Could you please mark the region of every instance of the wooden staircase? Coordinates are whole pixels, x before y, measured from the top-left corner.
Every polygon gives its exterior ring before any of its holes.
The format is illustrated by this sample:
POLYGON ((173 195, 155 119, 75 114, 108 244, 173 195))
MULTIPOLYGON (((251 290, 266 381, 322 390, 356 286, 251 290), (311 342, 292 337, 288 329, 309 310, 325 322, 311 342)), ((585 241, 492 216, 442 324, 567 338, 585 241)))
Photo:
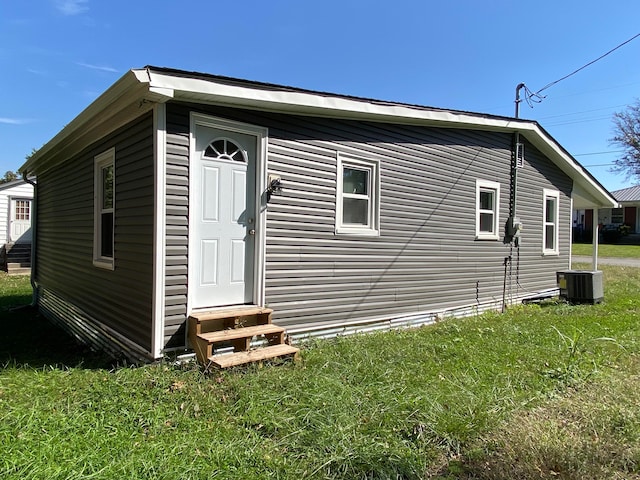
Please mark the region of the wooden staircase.
POLYGON ((226 368, 269 359, 297 356, 299 349, 285 344, 285 329, 271 323, 272 313, 271 309, 259 307, 240 307, 238 308, 192 313, 188 320, 188 337, 191 345, 194 349, 199 363, 206 366, 214 366, 218 368, 226 368), (262 345, 252 348, 251 342, 253 338, 265 339, 262 345), (232 347, 233 351, 229 353, 216 353, 216 349, 232 347))
POLYGON ((7 273, 25 275, 31 273, 31 243, 9 243, 4 246, 4 263, 7 273))

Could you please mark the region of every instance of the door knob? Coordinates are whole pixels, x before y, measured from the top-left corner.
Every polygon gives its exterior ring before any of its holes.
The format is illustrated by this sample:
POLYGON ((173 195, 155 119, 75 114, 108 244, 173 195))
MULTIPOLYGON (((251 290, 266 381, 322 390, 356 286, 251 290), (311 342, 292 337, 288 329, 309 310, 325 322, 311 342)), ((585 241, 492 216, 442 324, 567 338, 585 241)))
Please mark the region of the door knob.
POLYGON ((255 229, 251 229, 248 231, 249 235, 255 235, 255 229))

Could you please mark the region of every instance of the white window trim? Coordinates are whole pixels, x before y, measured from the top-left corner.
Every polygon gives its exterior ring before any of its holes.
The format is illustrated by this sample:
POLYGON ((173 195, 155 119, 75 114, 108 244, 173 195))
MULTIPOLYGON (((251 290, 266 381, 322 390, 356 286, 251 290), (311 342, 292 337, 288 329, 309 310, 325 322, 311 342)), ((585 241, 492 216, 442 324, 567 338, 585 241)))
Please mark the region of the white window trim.
MULTIPOLYGON (((105 257, 101 255, 101 215, 106 211, 102 209, 102 187, 103 189, 101 174, 104 167, 109 165, 113 166, 114 187, 113 190, 113 220, 115 226, 115 204, 116 200, 115 169, 115 148, 112 148, 94 157, 94 227, 93 250, 93 265, 99 268, 110 270, 114 270, 115 246, 115 241, 112 240, 114 246, 112 257, 105 257)), ((115 227, 112 232, 115 234, 115 227)))
POLYGON ((475 207, 476 215, 476 240, 500 240, 499 224, 500 196, 500 183, 496 182, 476 179, 476 186, 475 207), (482 189, 495 191, 495 200, 493 213, 494 217, 493 232, 491 233, 480 231, 480 214, 488 211, 481 210, 479 206, 480 198, 480 193, 482 189))
POLYGON ((337 177, 336 200, 336 225, 335 230, 336 234, 367 236, 379 236, 379 221, 380 209, 379 205, 380 191, 380 169, 378 160, 367 160, 337 153, 337 177), (361 225, 343 224, 342 220, 343 216, 343 199, 345 194, 343 192, 343 167, 349 167, 365 169, 370 171, 369 182, 369 225, 361 225))
POLYGON ((559 210, 560 196, 558 190, 543 189, 543 205, 542 228, 542 245, 543 255, 559 255, 559 210), (552 223, 546 221, 547 215, 547 199, 552 197, 555 201, 555 213, 554 217, 555 221, 552 223), (554 225, 554 249, 546 249, 546 227, 549 225, 554 225))

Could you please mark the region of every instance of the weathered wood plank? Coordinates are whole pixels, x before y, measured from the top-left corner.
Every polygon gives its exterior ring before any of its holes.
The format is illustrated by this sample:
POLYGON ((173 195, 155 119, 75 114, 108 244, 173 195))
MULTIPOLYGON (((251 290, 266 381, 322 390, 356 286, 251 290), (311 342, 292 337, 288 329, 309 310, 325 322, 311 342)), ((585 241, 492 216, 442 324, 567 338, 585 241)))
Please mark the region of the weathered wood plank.
POLYGON ((204 322, 211 320, 221 319, 231 317, 242 317, 256 315, 270 314, 274 311, 270 308, 258 307, 243 307, 231 309, 210 311, 205 312, 191 313, 190 317, 199 322, 204 322))
POLYGON ((209 360, 211 364, 219 368, 226 368, 264 360, 296 355, 300 349, 284 344, 279 344, 245 352, 240 352, 229 354, 210 356, 209 360))
POLYGON ((267 335, 280 333, 284 332, 284 328, 271 324, 261 325, 218 331, 203 333, 198 334, 198 338, 213 343, 225 342, 237 339, 250 338, 260 335, 267 335))

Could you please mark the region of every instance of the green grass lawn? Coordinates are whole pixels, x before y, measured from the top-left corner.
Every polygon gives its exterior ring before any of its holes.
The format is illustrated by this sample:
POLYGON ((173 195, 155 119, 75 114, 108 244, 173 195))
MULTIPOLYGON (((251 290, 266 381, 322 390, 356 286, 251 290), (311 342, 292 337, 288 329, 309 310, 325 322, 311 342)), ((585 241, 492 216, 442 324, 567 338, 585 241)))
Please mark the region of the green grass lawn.
POLYGON ((640 269, 604 266, 606 303, 592 306, 554 302, 510 308, 505 315, 491 314, 460 320, 450 319, 430 327, 317 341, 304 346, 300 361, 205 374, 193 365, 162 364, 139 367, 110 365, 103 357, 80 347, 29 309, 13 310, 8 307, 30 301, 28 280, 0 276, 0 323, 3 329, 0 346, 0 479, 209 479, 284 479, 555 478, 640 478, 640 404, 635 392, 640 391, 640 334, 638 330, 640 269))
MULTIPOLYGON (((634 258, 640 258, 640 245, 625 245, 603 244, 598 244, 598 255, 602 257, 634 258)), ((572 255, 586 255, 591 256, 592 254, 593 248, 591 244, 574 244, 572 246, 572 255)))

